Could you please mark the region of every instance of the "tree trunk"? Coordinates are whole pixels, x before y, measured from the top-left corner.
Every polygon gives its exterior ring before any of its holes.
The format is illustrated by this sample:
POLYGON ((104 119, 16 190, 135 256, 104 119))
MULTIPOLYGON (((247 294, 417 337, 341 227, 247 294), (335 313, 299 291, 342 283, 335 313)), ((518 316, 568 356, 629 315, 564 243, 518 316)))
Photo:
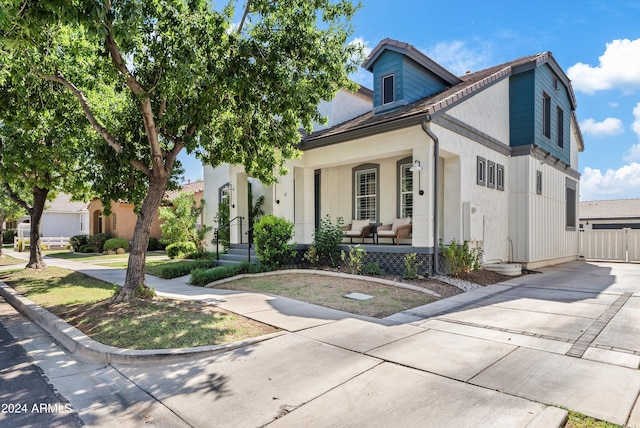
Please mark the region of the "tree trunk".
POLYGON ((168 177, 163 179, 151 179, 149 190, 141 208, 135 227, 133 235, 125 281, 124 285, 112 299, 113 302, 118 302, 129 301, 134 295, 135 291, 138 286, 142 286, 146 287, 145 276, 145 262, 151 225, 163 198, 167 187, 168 177))
POLYGON ((0 258, 4 258, 3 247, 4 241, 3 243, 3 238, 4 230, 3 226, 2 226, 6 219, 7 218, 1 217, 0 218, 0 258))
POLYGON ((40 225, 49 189, 43 189, 35 187, 33 191, 33 205, 30 211, 30 258, 26 267, 34 269, 43 269, 47 267, 43 260, 41 244, 40 229, 40 225))

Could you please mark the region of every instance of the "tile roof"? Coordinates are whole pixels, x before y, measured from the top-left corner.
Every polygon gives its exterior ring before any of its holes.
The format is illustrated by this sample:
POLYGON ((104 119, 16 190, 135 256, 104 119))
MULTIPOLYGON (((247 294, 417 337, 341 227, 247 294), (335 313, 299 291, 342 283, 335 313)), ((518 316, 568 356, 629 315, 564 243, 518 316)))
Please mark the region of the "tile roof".
POLYGON ((186 183, 181 185, 180 189, 170 190, 165 193, 165 199, 172 200, 179 196, 182 193, 196 193, 204 191, 204 180, 198 180, 198 181, 186 183))
POLYGON ((636 218, 640 219, 640 199, 620 199, 618 200, 581 201, 579 207, 580 211, 579 213, 580 219, 597 219, 620 218, 636 218))
POLYGON ((459 77, 461 82, 438 93, 429 96, 387 113, 374 114, 372 110, 362 115, 332 127, 315 132, 307 136, 301 147, 304 151, 304 143, 310 143, 333 135, 337 135, 377 125, 415 116, 427 114, 433 114, 471 95, 481 89, 511 74, 513 68, 531 63, 540 63, 552 58, 550 51, 520 58, 512 61, 459 77))

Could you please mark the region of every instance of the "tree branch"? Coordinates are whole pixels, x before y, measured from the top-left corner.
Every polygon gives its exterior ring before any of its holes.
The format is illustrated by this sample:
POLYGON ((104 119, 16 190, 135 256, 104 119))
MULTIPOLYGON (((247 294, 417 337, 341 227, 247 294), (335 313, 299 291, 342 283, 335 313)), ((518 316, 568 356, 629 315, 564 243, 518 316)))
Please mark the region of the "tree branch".
POLYGON ((238 27, 238 33, 240 33, 241 32, 244 25, 246 19, 250 11, 250 8, 251 0, 247 0, 247 4, 246 4, 244 12, 242 18, 238 27))
POLYGON ((31 214, 33 208, 29 206, 29 204, 21 198, 18 194, 13 191, 9 185, 10 184, 6 182, 2 184, 4 185, 4 187, 12 200, 17 204, 23 208, 30 214, 31 214))
POLYGON ((75 85, 69 82, 59 71, 56 76, 46 75, 35 70, 35 74, 39 77, 45 80, 55 82, 61 84, 70 90, 79 101, 84 112, 91 125, 106 142, 110 146, 118 153, 122 153, 123 149, 122 145, 118 142, 116 138, 109 133, 96 119, 87 100, 82 92, 75 85))
POLYGON ((152 174, 152 173, 148 166, 146 165, 142 162, 136 159, 133 159, 129 161, 132 166, 140 171, 148 177, 151 178, 152 174))

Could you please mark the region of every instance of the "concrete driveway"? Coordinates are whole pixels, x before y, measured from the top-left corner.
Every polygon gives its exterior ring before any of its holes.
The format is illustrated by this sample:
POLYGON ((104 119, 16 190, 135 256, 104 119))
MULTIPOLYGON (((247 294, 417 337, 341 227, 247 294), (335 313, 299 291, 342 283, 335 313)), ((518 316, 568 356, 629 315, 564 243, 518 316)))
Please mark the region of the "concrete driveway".
MULTIPOLYGON (((553 267, 503 283, 479 289, 379 320, 349 318, 314 306, 308 312, 299 301, 296 306, 267 295, 258 306, 256 295, 251 298, 220 293, 217 300, 230 310, 282 327, 286 333, 262 342, 210 357, 170 364, 110 364, 124 383, 144 395, 144 399, 170 411, 171 418, 153 417, 146 423, 159 426, 253 426, 316 427, 341 426, 364 427, 410 426, 501 427, 548 427, 563 424, 565 413, 557 405, 622 425, 640 426, 640 407, 636 406, 640 388, 640 265, 574 262, 553 267), (307 314, 304 327, 299 322, 307 314)), ((90 396, 73 397, 83 379, 67 377, 56 387, 73 403, 91 403, 90 396)), ((217 291, 173 283, 169 291, 175 296, 207 299, 217 291)), ((133 405, 119 396, 123 409, 133 405)), ((99 418, 93 418, 92 425, 101 425, 99 418)))

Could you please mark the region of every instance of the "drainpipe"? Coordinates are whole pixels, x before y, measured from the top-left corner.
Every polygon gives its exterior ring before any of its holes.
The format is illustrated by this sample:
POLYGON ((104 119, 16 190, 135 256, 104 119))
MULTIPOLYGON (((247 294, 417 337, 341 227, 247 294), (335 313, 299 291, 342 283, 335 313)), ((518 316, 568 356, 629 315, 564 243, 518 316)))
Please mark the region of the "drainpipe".
POLYGON ((434 275, 444 275, 439 269, 439 208, 438 204, 439 172, 438 162, 439 158, 439 139, 430 129, 431 116, 427 113, 425 120, 421 123, 422 129, 434 142, 434 158, 433 197, 434 221, 433 225, 434 247, 434 275))

